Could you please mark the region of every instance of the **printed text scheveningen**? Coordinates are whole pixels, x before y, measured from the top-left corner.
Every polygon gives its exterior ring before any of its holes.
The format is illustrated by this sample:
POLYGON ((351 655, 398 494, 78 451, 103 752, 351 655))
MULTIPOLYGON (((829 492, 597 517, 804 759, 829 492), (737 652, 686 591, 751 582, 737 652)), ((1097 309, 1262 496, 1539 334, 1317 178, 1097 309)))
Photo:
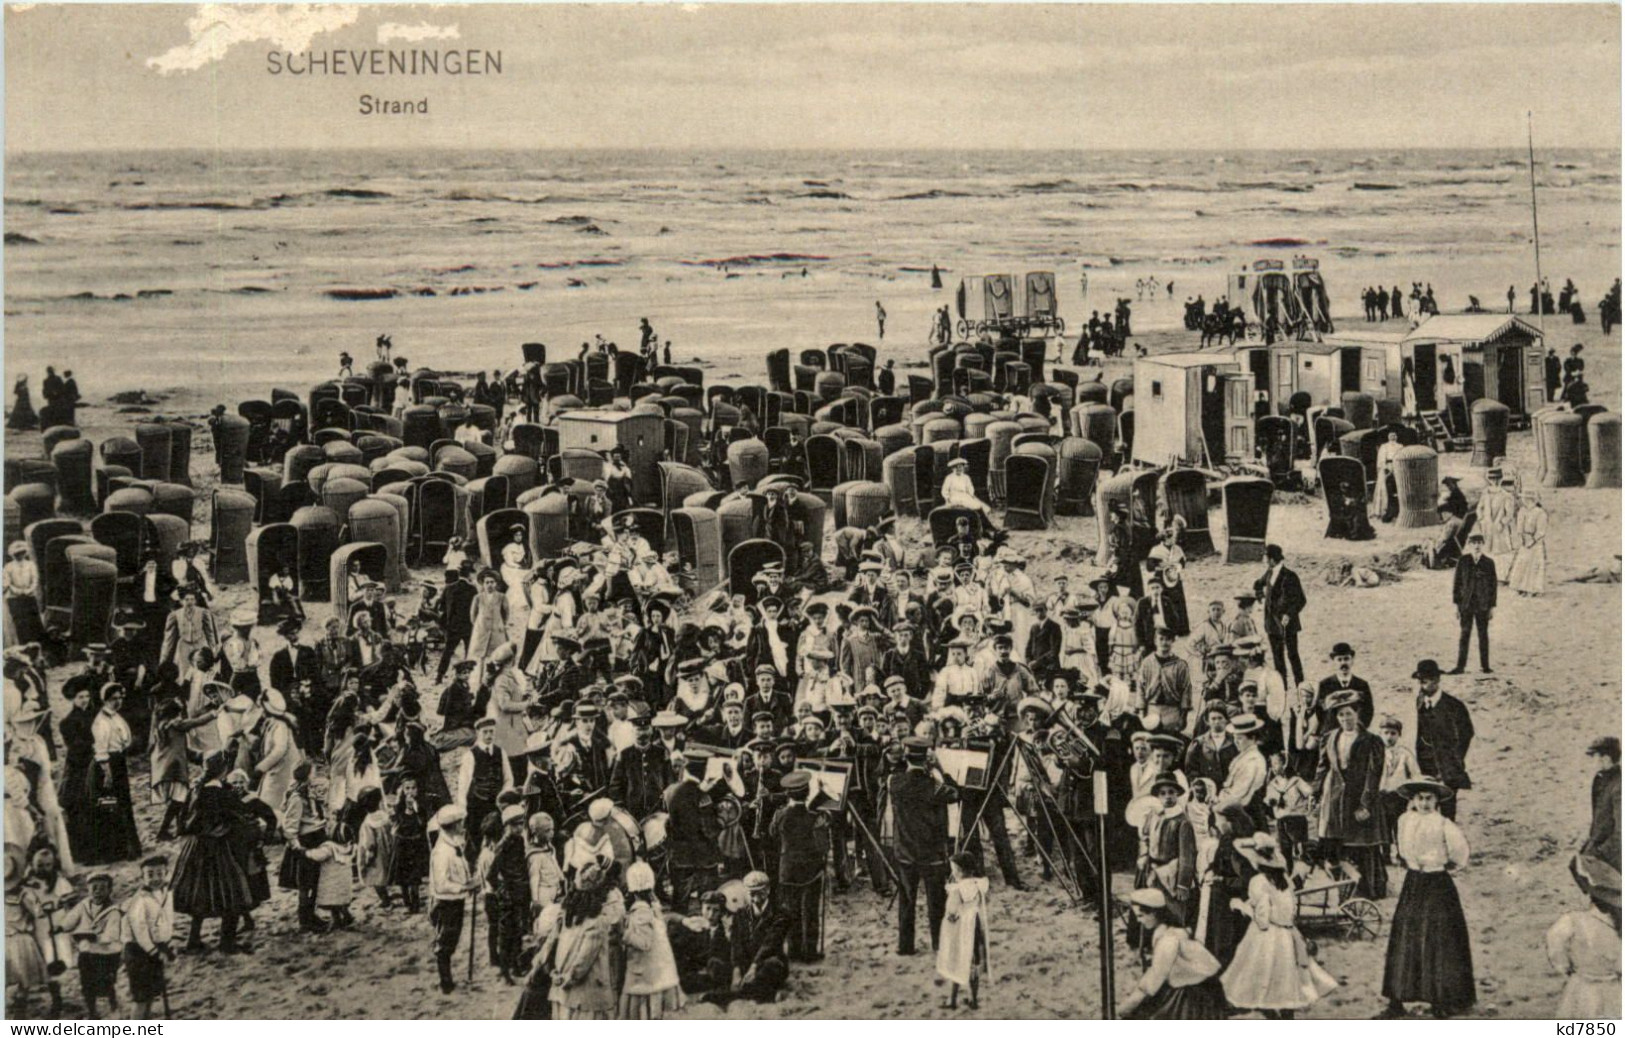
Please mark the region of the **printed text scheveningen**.
POLYGON ((473 48, 456 50, 372 48, 374 49, 312 51, 301 54, 275 50, 267 52, 266 67, 270 75, 315 76, 446 76, 500 75, 503 70, 503 52, 473 48))

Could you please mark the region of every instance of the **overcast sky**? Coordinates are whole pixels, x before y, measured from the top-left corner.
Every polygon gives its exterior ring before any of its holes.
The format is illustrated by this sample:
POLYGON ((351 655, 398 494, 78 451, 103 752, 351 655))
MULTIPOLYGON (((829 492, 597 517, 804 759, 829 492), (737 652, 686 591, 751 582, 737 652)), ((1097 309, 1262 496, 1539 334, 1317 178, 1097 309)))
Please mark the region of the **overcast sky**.
POLYGON ((1619 5, 1239 6, 838 5, 482 6, 247 8, 20 4, 4 15, 7 149, 292 146, 927 148, 1307 148, 1516 147, 1524 138, 1524 111, 1534 109, 1538 144, 1619 148, 1621 117, 1619 5), (501 50, 503 75, 477 78, 273 77, 266 72, 267 50, 356 49, 380 46, 501 50), (428 117, 363 117, 356 112, 360 94, 430 100, 428 117))

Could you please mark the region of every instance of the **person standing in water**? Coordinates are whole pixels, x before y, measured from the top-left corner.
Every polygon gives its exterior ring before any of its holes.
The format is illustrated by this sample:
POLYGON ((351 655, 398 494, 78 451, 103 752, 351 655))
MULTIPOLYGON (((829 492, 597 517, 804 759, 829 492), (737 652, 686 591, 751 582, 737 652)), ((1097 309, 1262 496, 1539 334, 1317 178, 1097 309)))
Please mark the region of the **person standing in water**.
POLYGON ((885 325, 887 314, 883 306, 880 301, 876 301, 875 305, 878 335, 879 339, 883 340, 885 325))

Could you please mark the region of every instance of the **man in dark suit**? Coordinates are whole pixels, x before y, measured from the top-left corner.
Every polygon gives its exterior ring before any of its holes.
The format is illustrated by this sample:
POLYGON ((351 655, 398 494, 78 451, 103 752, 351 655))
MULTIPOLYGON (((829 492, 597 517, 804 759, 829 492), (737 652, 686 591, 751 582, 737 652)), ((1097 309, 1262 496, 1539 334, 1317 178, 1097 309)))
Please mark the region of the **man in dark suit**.
POLYGON ((900 884, 898 907, 898 954, 914 955, 916 901, 922 881, 925 887, 930 935, 935 949, 941 923, 945 914, 948 847, 947 804, 960 799, 957 785, 935 779, 927 772, 931 743, 923 738, 911 737, 904 740, 907 769, 891 778, 888 786, 895 826, 895 855, 900 884))
POLYGON ((1449 673, 1458 674, 1464 673, 1473 627, 1478 633, 1480 666, 1483 673, 1491 673, 1488 626, 1497 603, 1498 581, 1494 560, 1484 554, 1485 536, 1475 532, 1468 536, 1467 552, 1457 564, 1453 590, 1453 599, 1460 622, 1460 634, 1456 667, 1449 673))
POLYGON ((1374 715, 1374 702, 1369 684, 1363 679, 1351 673, 1356 651, 1347 642, 1339 642, 1333 646, 1330 656, 1336 672, 1320 680, 1316 702, 1320 704, 1323 715, 1321 727, 1322 731, 1330 731, 1335 725, 1335 718, 1326 705, 1330 696, 1337 692, 1352 691, 1359 696, 1356 706, 1360 717, 1361 727, 1369 729, 1374 715))
POLYGON ((1284 679, 1295 685, 1303 683, 1303 669, 1298 647, 1298 635, 1301 630, 1300 614, 1307 602, 1301 583, 1296 573, 1284 565, 1284 555, 1279 545, 1271 544, 1266 547, 1267 571, 1255 583, 1255 591, 1264 605, 1265 630, 1271 647, 1275 667, 1284 679), (1291 673, 1286 669, 1290 661, 1291 673))
POLYGON ((641 819, 663 809, 663 793, 676 779, 673 763, 654 738, 649 715, 645 713, 631 721, 636 728, 635 743, 620 751, 613 766, 609 783, 609 797, 630 812, 634 818, 641 819))
POLYGON ((470 611, 478 590, 469 578, 473 571, 473 560, 465 560, 460 567, 456 580, 448 584, 441 598, 442 610, 441 622, 445 633, 445 647, 436 678, 437 682, 443 681, 455 653, 461 646, 465 651, 474 630, 470 611))
POLYGON ((1443 801, 1439 806, 1440 813, 1453 820, 1456 814, 1460 792, 1473 787, 1465 766, 1465 758, 1475 733, 1468 709, 1462 702, 1440 690, 1440 668, 1435 660, 1425 659, 1419 662, 1413 676, 1418 683, 1415 747, 1418 766, 1425 775, 1434 777, 1459 794, 1443 801))
MULTIPOLYGON (((735 996, 763 1002, 770 1001, 788 977, 788 959, 785 946, 789 927, 787 918, 772 906, 769 877, 761 871, 751 871, 743 881, 751 902, 733 916, 730 935, 734 977, 733 992, 735 996)), ((725 997, 714 997, 718 1001, 726 1001, 725 997)))
POLYGON ((278 628, 278 632, 288 643, 272 655, 269 664, 269 676, 271 687, 286 694, 294 692, 303 681, 316 682, 319 672, 317 654, 314 647, 300 643, 302 624, 296 618, 284 621, 278 628))

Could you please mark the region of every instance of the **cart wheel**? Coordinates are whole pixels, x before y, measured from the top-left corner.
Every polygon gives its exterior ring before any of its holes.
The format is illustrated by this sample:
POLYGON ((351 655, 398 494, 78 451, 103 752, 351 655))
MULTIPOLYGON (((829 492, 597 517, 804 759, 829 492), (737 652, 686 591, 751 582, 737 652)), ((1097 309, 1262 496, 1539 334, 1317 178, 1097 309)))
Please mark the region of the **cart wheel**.
POLYGON ((965 339, 971 330, 970 322, 963 318, 957 322, 956 329, 961 340, 965 339))
POLYGON ((1059 316, 1054 317, 1054 327, 1056 335, 1065 335, 1065 320, 1059 316))
POLYGON ((1378 934, 1382 921, 1381 911, 1377 905, 1367 899, 1355 898, 1341 905, 1341 913, 1345 920, 1345 936, 1349 939, 1374 939, 1378 934))

